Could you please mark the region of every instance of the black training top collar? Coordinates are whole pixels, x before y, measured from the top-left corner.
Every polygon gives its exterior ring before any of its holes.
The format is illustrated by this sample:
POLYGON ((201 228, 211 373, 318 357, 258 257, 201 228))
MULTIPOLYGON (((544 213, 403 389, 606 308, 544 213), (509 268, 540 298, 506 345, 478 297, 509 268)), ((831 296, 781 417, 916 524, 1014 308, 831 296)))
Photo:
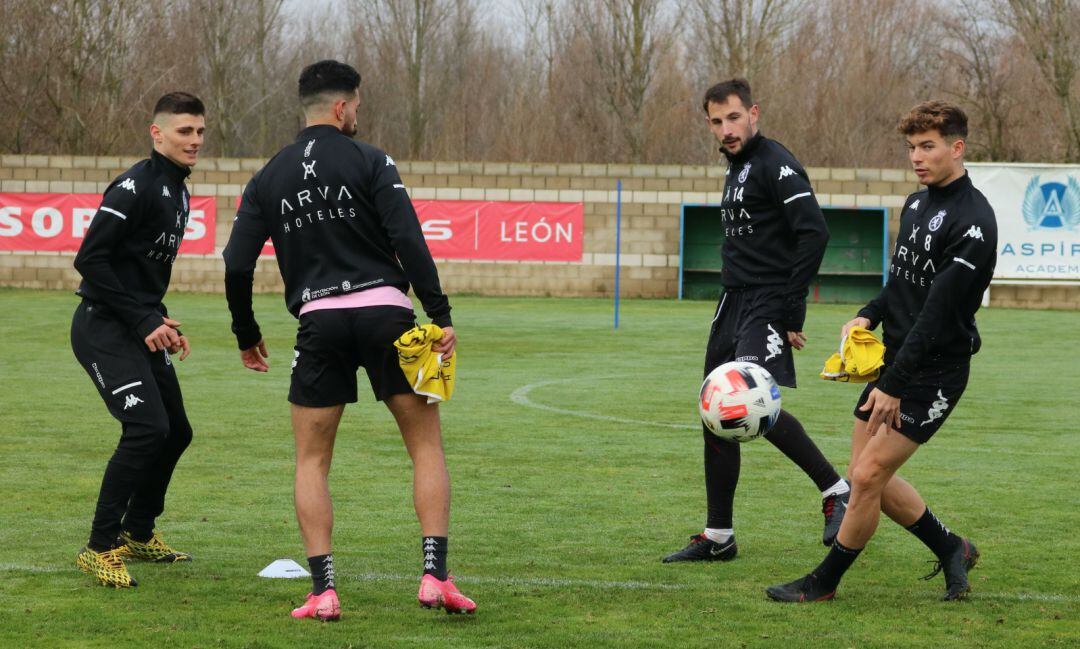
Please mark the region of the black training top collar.
POLYGON ((162 154, 155 150, 152 150, 150 158, 152 162, 162 168, 168 177, 172 180, 178 183, 182 183, 191 173, 190 167, 178 164, 162 154))
POLYGON ((344 134, 341 130, 334 126, 325 124, 317 124, 305 128, 299 132, 296 139, 297 141, 327 136, 335 134, 340 135, 344 134))
POLYGON ((728 159, 731 164, 743 162, 748 159, 753 153, 764 139, 763 133, 759 130, 755 135, 751 137, 737 153, 731 154, 721 145, 720 150, 728 159))
POLYGON ((942 186, 928 185, 928 191, 930 198, 934 199, 939 198, 946 198, 954 195, 973 186, 968 172, 965 170, 964 174, 960 177, 946 185, 942 186))

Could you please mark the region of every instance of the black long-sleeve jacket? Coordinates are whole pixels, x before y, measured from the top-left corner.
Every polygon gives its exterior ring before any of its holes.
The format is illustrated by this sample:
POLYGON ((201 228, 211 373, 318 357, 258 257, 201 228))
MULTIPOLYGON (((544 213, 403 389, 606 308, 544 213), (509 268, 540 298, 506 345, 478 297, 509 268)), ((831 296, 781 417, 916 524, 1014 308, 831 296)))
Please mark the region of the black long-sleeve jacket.
POLYGON ((272 239, 284 285, 287 308, 297 318, 304 302, 379 286, 392 286, 406 292, 411 285, 430 319, 439 326, 451 326, 449 301, 441 288, 437 271, 422 234, 421 227, 392 157, 367 143, 356 142, 331 125, 315 125, 300 131, 296 141, 280 150, 247 184, 224 254, 226 293, 233 320, 232 329, 242 350, 252 347, 261 337, 251 306, 253 273, 259 253, 267 238, 272 239))
POLYGON ((77 292, 82 297, 105 306, 141 339, 163 324, 167 311, 162 302, 170 282, 172 266, 183 238, 189 215, 189 195, 184 182, 191 169, 174 163, 154 150, 149 158, 137 163, 110 183, 74 260, 74 266, 83 278, 77 292))
POLYGON ((967 359, 979 350, 981 343, 974 316, 991 281, 996 261, 997 225, 993 209, 966 174, 943 187, 929 187, 908 197, 904 206, 887 282, 879 294, 857 313, 871 321, 871 328, 883 322, 886 351, 893 358, 891 366, 878 381, 877 388, 895 397, 911 380, 915 372, 929 362, 967 359))
POLYGON ((802 331, 805 319, 805 301, 809 285, 819 269, 829 237, 829 232, 805 170, 790 152, 778 142, 766 138, 759 132, 747 141, 737 154, 731 155, 724 151, 729 161, 721 207, 725 238, 722 250, 722 284, 730 289, 772 285, 785 287, 787 304, 784 322, 789 331, 802 331))

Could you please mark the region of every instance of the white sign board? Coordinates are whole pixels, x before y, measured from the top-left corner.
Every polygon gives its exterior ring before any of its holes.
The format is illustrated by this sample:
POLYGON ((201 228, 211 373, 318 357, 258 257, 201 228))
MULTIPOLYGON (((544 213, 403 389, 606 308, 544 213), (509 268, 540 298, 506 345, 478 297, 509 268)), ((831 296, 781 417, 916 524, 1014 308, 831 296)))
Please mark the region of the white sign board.
POLYGON ((1080 165, 1060 165, 969 163, 967 167, 973 183, 986 197, 995 211, 998 227, 998 256, 994 280, 1048 280, 1080 282, 1080 165))

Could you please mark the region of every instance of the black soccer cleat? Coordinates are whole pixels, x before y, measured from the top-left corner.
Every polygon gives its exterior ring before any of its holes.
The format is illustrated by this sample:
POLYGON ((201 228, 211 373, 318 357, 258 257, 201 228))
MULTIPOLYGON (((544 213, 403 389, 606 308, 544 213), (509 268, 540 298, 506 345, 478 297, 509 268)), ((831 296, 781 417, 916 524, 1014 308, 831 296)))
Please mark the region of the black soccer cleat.
POLYGON ((833 599, 835 592, 835 587, 829 589, 820 583, 819 579, 813 572, 786 584, 774 585, 766 588, 766 594, 770 599, 780 602, 792 602, 796 603, 826 601, 833 599))
POLYGON ((943 560, 936 561, 932 572, 922 578, 929 581, 940 572, 944 571, 946 584, 946 591, 941 601, 952 601, 966 599, 971 590, 970 583, 968 579, 968 572, 975 567, 980 557, 980 553, 974 544, 962 537, 961 542, 953 552, 943 560))
POLYGON ((737 547, 734 534, 725 543, 718 543, 709 539, 703 534, 698 534, 690 537, 690 543, 683 549, 667 556, 662 559, 663 563, 686 561, 728 561, 734 559, 737 553, 737 547))
POLYGON ((824 518, 824 526, 822 539, 823 545, 830 548, 838 533, 843 519, 846 513, 851 491, 849 491, 841 495, 831 495, 823 499, 822 504, 822 511, 824 518))

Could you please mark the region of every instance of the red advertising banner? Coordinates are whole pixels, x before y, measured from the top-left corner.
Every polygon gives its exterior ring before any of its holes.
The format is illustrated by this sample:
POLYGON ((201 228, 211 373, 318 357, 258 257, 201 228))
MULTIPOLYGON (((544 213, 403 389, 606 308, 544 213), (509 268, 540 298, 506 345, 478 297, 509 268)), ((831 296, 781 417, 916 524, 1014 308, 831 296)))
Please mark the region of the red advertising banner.
MULTIPOLYGON (((101 194, 9 193, 0 193, 0 250, 15 251, 77 251, 101 201, 101 194)), ((212 254, 214 250, 216 219, 216 199, 212 197, 191 197, 190 202, 190 214, 184 239, 179 250, 180 254, 212 254)))
POLYGON ((534 261, 580 261, 582 257, 584 211, 582 203, 413 200, 430 251, 435 258, 534 261))
MULTIPOLYGON (((512 202, 479 201, 415 200, 413 204, 421 224, 425 239, 434 258, 453 259, 510 260, 525 261, 580 261, 582 257, 584 209, 582 203, 512 202)), ((260 255, 274 256, 272 243, 268 241, 260 255)))

